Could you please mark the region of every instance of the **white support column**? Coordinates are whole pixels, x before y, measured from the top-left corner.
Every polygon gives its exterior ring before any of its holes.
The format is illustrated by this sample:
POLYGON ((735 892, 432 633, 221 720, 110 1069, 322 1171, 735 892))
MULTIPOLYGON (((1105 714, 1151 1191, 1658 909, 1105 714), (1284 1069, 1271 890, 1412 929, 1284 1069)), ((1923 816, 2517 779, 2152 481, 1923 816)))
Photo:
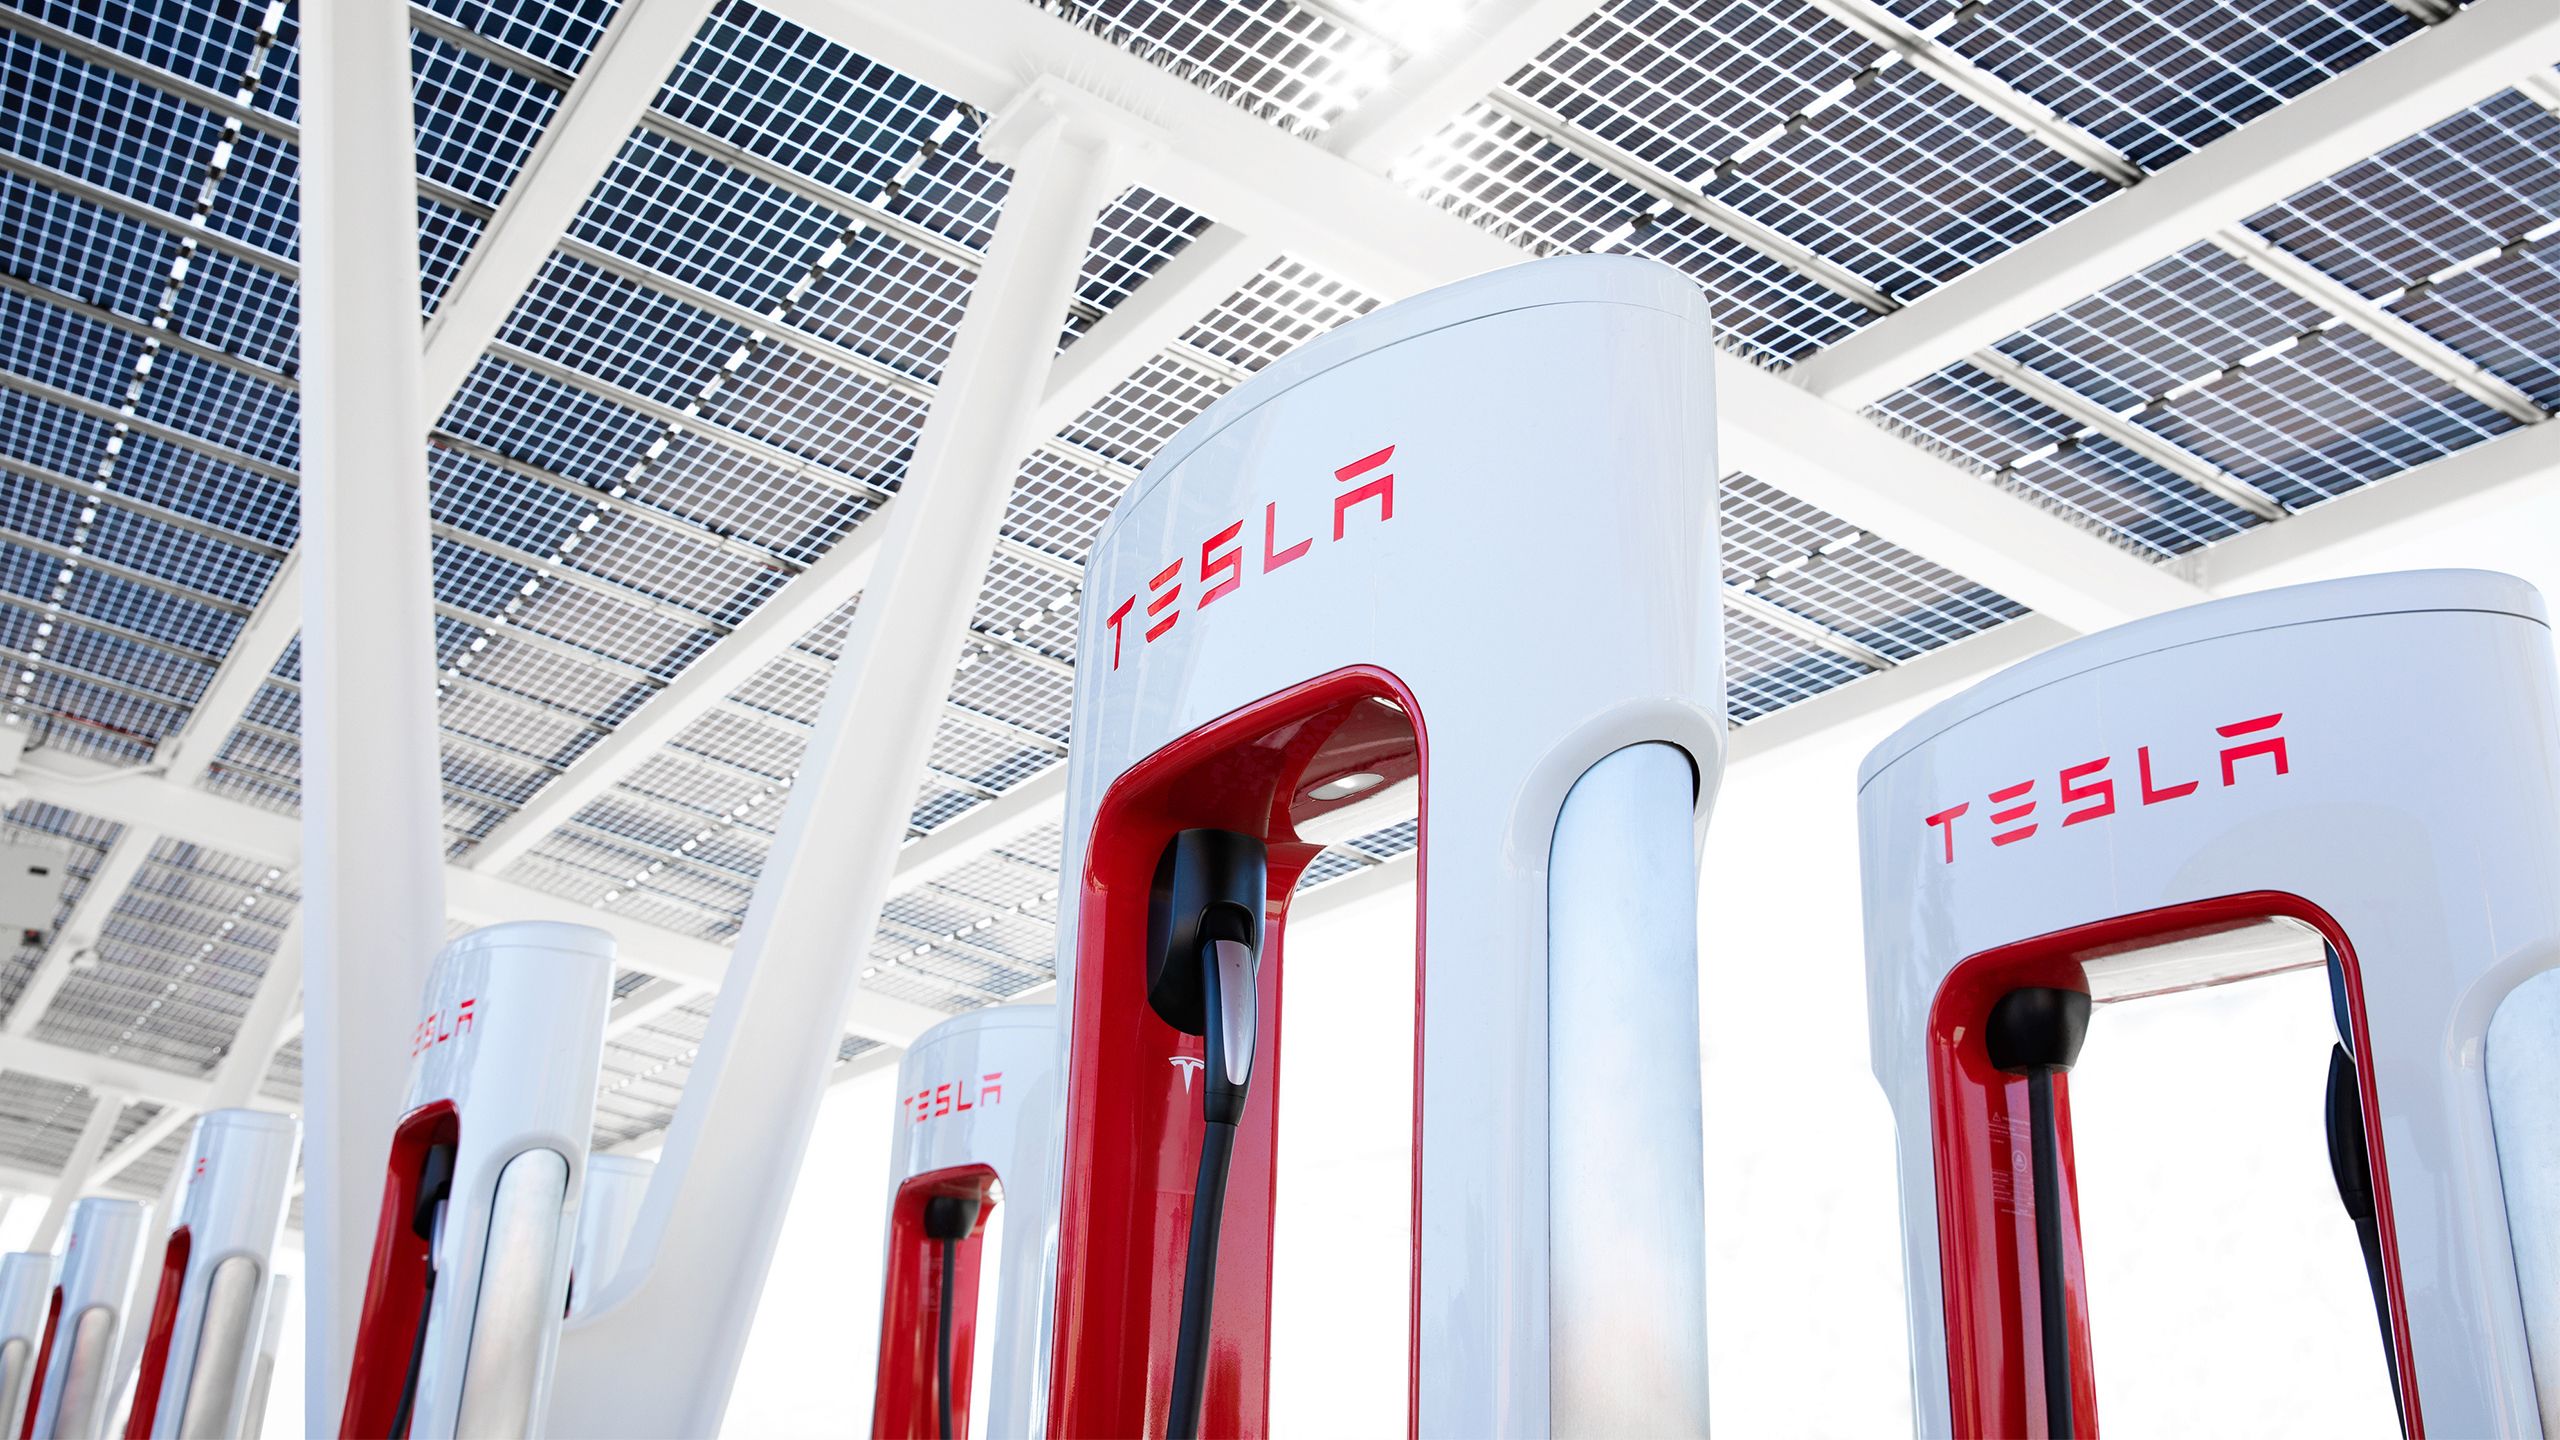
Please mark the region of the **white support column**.
POLYGON ((320 4, 303 11, 302 304, 303 913, 312 1017, 306 1055, 307 1417, 324 1427, 338 1412, 384 1155, 406 1068, 400 1046, 443 931, 442 845, 420 348, 407 7, 381 4, 320 4))
POLYGON ((620 1276, 561 1341, 552 1420, 557 1435, 712 1434, 717 1428, 834 1054, 858 958, 847 940, 874 930, 959 645, 994 540, 1089 233, 1114 176, 1108 157, 1129 122, 1078 93, 1037 80, 985 132, 984 148, 1013 166, 1014 178, 898 503, 886 514, 875 579, 865 593, 730 967, 710 1031, 676 1117, 620 1276))
POLYGON ((80 1197, 101 1157, 125 1103, 125 1097, 114 1091, 93 1090, 93 1106, 68 1158, 52 1188, 47 1207, 28 1248, 35 1251, 50 1251, 58 1240, 72 1204, 80 1197))

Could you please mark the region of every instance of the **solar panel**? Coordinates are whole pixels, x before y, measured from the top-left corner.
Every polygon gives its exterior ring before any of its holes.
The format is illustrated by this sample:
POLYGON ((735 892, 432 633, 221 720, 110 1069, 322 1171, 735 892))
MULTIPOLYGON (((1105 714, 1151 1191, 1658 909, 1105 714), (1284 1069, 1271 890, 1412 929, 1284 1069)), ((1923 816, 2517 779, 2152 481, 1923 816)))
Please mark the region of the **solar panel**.
POLYGON ((1900 661, 1993 627, 2027 612, 2022 605, 1747 475, 1728 476, 1719 490, 1723 580, 1900 661))
POLYGON ((2001 4, 1968 6, 1938 36, 1944 44, 2143 166, 2155 170, 2419 30, 2420 24, 2385 0, 2172 0, 2153 7, 2070 3, 2066 0, 2005 0, 2001 4))
POLYGON ((2394 311, 2530 396, 2546 409, 2560 408, 2560 243, 2549 238, 2508 248, 2474 268, 2430 286, 2426 291, 2395 304, 2394 311))
POLYGON ((1329 124, 1388 78, 1398 57, 1393 46, 1315 9, 1273 0, 1033 0, 1038 3, 1268 119, 1311 131, 1329 124))

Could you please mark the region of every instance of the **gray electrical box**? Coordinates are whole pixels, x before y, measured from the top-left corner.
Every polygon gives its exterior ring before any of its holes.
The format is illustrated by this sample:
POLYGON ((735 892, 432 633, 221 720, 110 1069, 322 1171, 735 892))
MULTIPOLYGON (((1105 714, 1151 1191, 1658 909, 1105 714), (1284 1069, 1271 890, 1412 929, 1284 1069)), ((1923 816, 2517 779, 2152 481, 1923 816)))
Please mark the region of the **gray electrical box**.
POLYGON ((50 942, 61 906, 64 888, 71 874, 65 849, 36 842, 0 842, 0 950, 23 945, 41 946, 50 942))

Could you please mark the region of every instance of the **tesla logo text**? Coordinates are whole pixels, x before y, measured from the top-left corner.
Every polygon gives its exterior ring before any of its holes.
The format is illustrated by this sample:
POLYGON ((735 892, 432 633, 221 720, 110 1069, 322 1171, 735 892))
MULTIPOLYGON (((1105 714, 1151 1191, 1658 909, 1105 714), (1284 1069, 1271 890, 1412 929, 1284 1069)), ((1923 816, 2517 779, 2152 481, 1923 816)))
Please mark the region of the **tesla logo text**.
POLYGON ((1001 1103, 1001 1071, 980 1076, 973 1091, 969 1080, 941 1083, 902 1098, 901 1103, 913 1122, 968 1112, 979 1107, 1001 1103))
POLYGON ((463 999, 448 1016, 443 1010, 431 1011, 421 1020, 414 1033, 411 1053, 413 1057, 437 1045, 461 1039, 474 1025, 476 999, 463 999))
POLYGON ((1183 1056, 1170 1057, 1170 1064, 1176 1068, 1181 1078, 1186 1095, 1190 1091, 1193 1075, 1204 1067, 1205 1062, 1201 1057, 1183 1056))
MULTIPOLYGON (((2114 771, 2115 756, 2102 756, 2058 770, 2050 803, 2039 801, 2036 776, 1987 792, 1981 825, 1964 827, 1968 835, 1985 824, 1991 846, 2004 847, 2026 841, 2042 832, 2106 818, 2120 809, 2164 804, 2194 795, 2212 772, 2183 779, 2155 761, 2151 747, 2137 747, 2127 776, 2114 771), (2120 789, 2120 780, 2129 782, 2130 789, 2120 789)), ((2224 743, 2218 750, 2220 788, 2238 784, 2245 769, 2254 774, 2262 769, 2272 778, 2289 774, 2289 755, 2285 739, 2274 731, 2284 717, 2276 712, 2215 727, 2224 743)), ((1972 812, 1973 802, 1965 800, 1925 817, 1925 824, 1940 835, 1944 864, 1956 860, 1959 820, 1972 812)))
MULTIPOLYGON (((1127 595, 1106 618, 1111 644, 1111 669, 1118 670, 1126 647, 1124 629, 1138 610, 1140 643, 1151 644, 1173 630, 1184 614, 1185 578, 1190 556, 1178 555, 1148 581, 1145 596, 1127 595)), ((1391 445, 1333 471, 1335 482, 1344 486, 1331 500, 1330 544, 1343 541, 1355 507, 1373 505, 1380 523, 1395 517, 1395 475, 1386 468, 1396 448, 1391 445)), ((1199 545, 1190 610, 1198 612, 1244 585, 1250 556, 1243 518, 1215 532, 1199 545)), ((1307 555, 1325 532, 1320 525, 1299 536, 1295 524, 1284 525, 1277 501, 1264 506, 1258 574, 1269 575, 1307 555)))

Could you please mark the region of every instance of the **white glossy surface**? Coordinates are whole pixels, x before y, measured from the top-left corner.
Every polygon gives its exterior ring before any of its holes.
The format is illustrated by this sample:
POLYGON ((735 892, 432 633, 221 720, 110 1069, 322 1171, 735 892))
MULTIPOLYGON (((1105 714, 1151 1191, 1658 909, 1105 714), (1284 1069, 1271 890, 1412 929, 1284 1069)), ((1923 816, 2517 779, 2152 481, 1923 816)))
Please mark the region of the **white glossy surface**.
POLYGON ((452 1194, 435 1246, 436 1276, 410 1434, 417 1440, 441 1440, 456 1433, 480 1292, 492 1280, 485 1265, 499 1178, 511 1161, 532 1150, 561 1156, 568 1171, 556 1220, 559 1243, 529 1252, 548 1270, 537 1283, 551 1298, 547 1312, 520 1341, 533 1349, 533 1415, 543 1415, 566 1297, 614 965, 611 936, 587 927, 539 922, 514 922, 482 928, 451 943, 437 958, 420 1016, 403 1114, 442 1099, 453 1102, 459 1121, 452 1194), (466 1026, 459 1019, 468 1000, 471 1018, 466 1026))
POLYGON ((8 1418, 25 1416, 36 1351, 40 1344, 54 1284, 55 1257, 47 1253, 20 1252, 0 1257, 0 1347, 18 1346, 14 1360, 0 1367, 0 1425, 8 1418))
POLYGON ((2486 1075, 2529 1350, 2535 1374, 2544 1435, 2560 1435, 2560 970, 2547 970, 2518 985, 2496 1008, 2487 1036, 2486 1075))
POLYGON ((225 1435, 244 1434, 254 1366, 246 1352, 256 1345, 272 1279, 273 1255, 286 1222, 300 1141, 300 1124, 293 1116, 267 1111, 236 1109, 210 1112, 198 1121, 188 1153, 187 1172, 176 1222, 189 1230, 189 1254, 152 1425, 153 1440, 179 1436, 186 1416, 211 1417, 225 1435), (252 1262, 257 1278, 244 1325, 225 1332, 218 1342, 239 1353, 210 1355, 205 1352, 207 1305, 215 1270, 236 1257, 252 1262), (197 1396, 199 1374, 209 1363, 223 1394, 197 1396))
POLYGON ((38 1381, 42 1395, 31 1434, 44 1440, 94 1440, 105 1433, 106 1421, 100 1388, 111 1394, 117 1341, 130 1318, 145 1215, 143 1205, 131 1200, 88 1196, 76 1202, 69 1218, 59 1274, 61 1305, 54 1351, 38 1381))
POLYGON ((1708 1432, 1703 1111, 1698 993, 1697 870, 1690 848, 1692 770, 1686 755, 1668 745, 1633 746, 1602 759, 1571 790, 1557 822, 1548 888, 1552 1296, 1551 1425, 1554 1434, 1584 1436, 1704 1436, 1708 1432))
POLYGON ((1009 1242, 997 1248, 992 1313, 982 1307, 978 1329, 990 1359, 972 1375, 972 1410, 984 1410, 987 1436, 1033 1435, 1045 1424, 1044 1397, 1037 1384, 1043 1356, 1042 1235, 1054 1227, 1053 1217, 1040 1209, 1053 1189, 1049 1176, 1064 1095, 1057 1079, 1057 1009, 1046 1004, 995 1006, 961 1015, 927 1029, 902 1058, 898 1073, 898 1113, 892 1124, 889 1213, 899 1188, 918 1175, 983 1164, 996 1174, 1009 1242), (978 1100, 967 1110, 934 1115, 936 1107, 908 1103, 946 1084, 965 1085, 978 1100), (984 1086, 989 1075, 1001 1076, 999 1101, 986 1104, 984 1086))
MULTIPOLYGON (((1348 665, 1382 666, 1413 690, 1428 745, 1423 921, 1431 957, 1424 1027, 1419 1422, 1423 1435, 1543 1434, 1549 1422, 1546 873, 1548 848, 1566 791, 1602 756, 1652 740, 1680 747, 1704 776, 1694 814, 1702 828, 1725 749, 1714 493, 1713 326, 1694 284, 1665 267, 1617 257, 1567 257, 1503 270, 1398 304, 1299 348, 1211 407, 1167 447, 1105 526, 1087 565, 1063 874, 1081 875, 1098 804, 1113 781, 1148 755, 1240 706, 1348 665), (1131 626, 1116 669, 1106 615, 1172 560, 1186 557, 1186 594, 1177 626, 1151 645, 1131 626), (1393 445, 1395 519, 1363 505, 1332 541, 1333 471, 1393 445), (1201 541, 1242 520, 1245 582, 1204 611, 1190 608, 1201 541), (1271 574, 1259 571, 1266 504, 1281 507, 1279 541, 1314 534, 1311 552, 1271 574)), ((1072 890, 1060 925, 1060 1013, 1073 1013, 1076 930, 1072 890)))
POLYGON ((573 1262, 572 1317, 588 1309, 611 1281, 628 1245, 655 1166, 654 1162, 631 1156, 590 1153, 586 1164, 573 1262))
POLYGON ((2379 1112, 2425 1421, 2434 1435, 2540 1434, 2481 1064, 2489 1016, 2509 989, 2560 959, 2560 689, 2538 597, 2518 580, 2475 572, 2413 572, 2299 587, 2180 611, 2065 645, 1932 709, 1877 748, 1861 771, 1860 810, 1872 1053, 1897 1124, 1917 1428, 1932 1437, 1950 1428, 1924 1028, 1940 979, 1961 959, 2005 943, 2186 901, 2265 889, 2304 897, 2339 921, 2361 961, 2379 1112), (2280 711, 2292 767, 2280 780, 2254 759, 2235 785, 2218 783, 2216 726, 2280 711), (2101 822, 2061 828, 2053 784, 2059 768, 2110 755, 2124 805, 2101 822), (2033 776, 2043 829, 2031 841, 1994 850, 1981 820, 1988 792, 2033 776), (2164 776, 2203 779, 2198 792, 2156 805, 2135 805, 2129 763, 2140 746, 2152 746, 2164 776), (1952 864, 1927 816, 1965 799, 1974 804, 1952 864))

